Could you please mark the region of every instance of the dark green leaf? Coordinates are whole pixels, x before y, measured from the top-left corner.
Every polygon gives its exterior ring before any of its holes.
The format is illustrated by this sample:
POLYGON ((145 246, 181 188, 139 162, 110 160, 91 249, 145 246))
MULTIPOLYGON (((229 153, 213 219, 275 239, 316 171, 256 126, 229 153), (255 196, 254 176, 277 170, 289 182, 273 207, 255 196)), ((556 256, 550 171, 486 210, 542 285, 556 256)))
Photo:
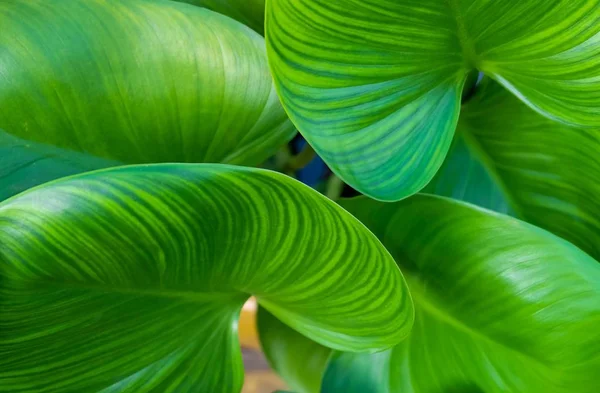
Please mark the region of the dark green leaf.
POLYGON ((600 129, 586 129, 569 127, 546 119, 533 111, 493 81, 484 79, 476 94, 463 110, 456 139, 446 161, 426 191, 463 200, 498 211, 509 213, 552 232, 570 241, 600 261, 600 134, 600 129))
POLYGON ((293 122, 334 171, 349 184, 366 195, 382 200, 399 200, 416 192, 428 183, 441 165, 450 146, 459 114, 462 89, 467 75, 477 69, 497 80, 525 103, 546 116, 563 122, 588 126, 600 126, 600 3, 596 0, 435 0, 415 1, 381 0, 377 1, 333 0, 278 0, 268 2, 266 24, 269 61, 283 103, 293 122))
POLYGON ((250 294, 279 319, 318 343, 343 350, 355 351, 391 347, 407 335, 413 320, 412 303, 403 279, 391 256, 364 226, 344 210, 315 191, 290 178, 270 171, 214 164, 167 164, 115 168, 61 179, 27 191, 0 203, 0 392, 14 393, 37 392, 182 392, 232 393, 240 391, 243 375, 236 331, 239 310, 250 294))
MULTIPOLYGON (((163 162, 217 162, 246 165, 258 165, 293 136, 294 131, 278 100, 268 68, 263 38, 240 23, 209 10, 185 4, 160 0, 104 1, 100 0, 10 0, 0 2, 0 128, 10 135, 29 143, 48 145, 61 149, 88 155, 96 162, 103 159, 129 164, 163 162)), ((30 158, 5 143, 8 139, 2 138, 0 149, 7 150, 14 169, 28 165, 30 158)), ((0 177, 12 176, 11 190, 20 191, 31 185, 31 180, 18 174, 1 172, 0 177)), ((63 172, 48 160, 44 171, 64 175, 71 174, 73 167, 63 172)), ((41 156, 54 155, 58 150, 40 152, 41 156)))
POLYGON ((323 375, 332 350, 313 341, 308 340, 302 335, 284 324, 262 307, 258 309, 257 324, 261 345, 264 353, 271 366, 286 382, 293 390, 299 393, 315 393, 319 392, 323 375))
POLYGON ((102 159, 86 154, 58 148, 17 138, 0 130, 0 201, 17 194, 25 189, 65 176, 102 168, 119 165, 116 161, 102 159))
POLYGON ((208 8, 237 20, 253 29, 262 35, 264 32, 264 20, 265 0, 175 0, 199 6, 208 8))

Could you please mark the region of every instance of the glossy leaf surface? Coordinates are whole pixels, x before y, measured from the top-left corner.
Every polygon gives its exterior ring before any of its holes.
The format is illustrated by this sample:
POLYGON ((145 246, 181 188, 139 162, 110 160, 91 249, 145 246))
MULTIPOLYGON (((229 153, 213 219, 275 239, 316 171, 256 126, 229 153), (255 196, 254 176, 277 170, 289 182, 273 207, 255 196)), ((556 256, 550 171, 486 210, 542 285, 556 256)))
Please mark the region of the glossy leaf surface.
POLYGON ((468 74, 477 69, 497 80, 529 106, 548 117, 562 122, 590 126, 600 126, 600 2, 596 0, 517 0, 495 1, 475 0, 375 1, 334 0, 279 0, 268 2, 266 24, 269 61, 283 103, 292 121, 336 173, 354 188, 371 197, 384 200, 399 200, 422 189, 439 169, 450 146, 458 118, 463 85, 468 74))
POLYGON ((463 200, 501 212, 506 212, 550 231, 570 241, 600 261, 600 154, 600 128, 590 129, 569 127, 552 121, 537 114, 493 81, 484 78, 475 96, 464 106, 455 142, 443 166, 425 191, 463 200))
MULTIPOLYGON (((415 327, 409 338, 391 351, 387 364, 389 377, 379 379, 377 392, 408 392, 423 393, 478 391, 489 393, 502 392, 594 392, 597 388, 595 377, 600 361, 600 264, 575 246, 543 230, 518 220, 469 205, 435 196, 419 195, 397 204, 384 204, 361 198, 342 203, 379 237, 394 256, 407 278, 416 307, 415 327)), ((337 367, 338 373, 329 373, 324 386, 346 380, 345 374, 353 375, 352 368, 337 367)), ((358 383, 347 386, 345 393, 363 392, 358 383)))
MULTIPOLYGON (((217 162, 245 165, 258 165, 293 136, 294 131, 277 98, 267 63, 263 38, 245 26, 224 16, 200 7, 164 0, 135 0, 120 2, 97 0, 9 0, 0 3, 0 126, 6 133, 27 143, 46 145, 91 156, 91 160, 106 159, 126 164, 164 162, 217 162)), ((12 152, 2 137, 0 149, 9 151, 17 167, 27 165, 27 159, 18 149, 12 152)), ((21 177, 23 184, 17 191, 25 189, 31 181, 21 177)), ((16 177, 13 173, 0 173, 0 177, 9 176, 16 177)))
POLYGON ((175 0, 210 9, 230 17, 250 27, 262 35, 264 32, 264 20, 265 0, 175 0))
POLYGON ((594 392, 597 388, 595 377, 600 361, 600 264, 575 246, 541 229, 513 218, 460 202, 431 195, 417 195, 393 205, 360 198, 342 201, 342 205, 368 226, 382 241, 395 258, 407 279, 416 310, 415 325, 408 338, 390 351, 374 354, 334 353, 324 375, 322 393, 433 393, 448 392, 465 393, 594 392))
POLYGON ((89 173, 48 183, 0 203, 0 392, 216 392, 230 393, 240 391, 243 373, 236 331, 239 310, 250 294, 254 294, 263 307, 313 340, 338 349, 356 351, 390 347, 406 336, 412 324, 413 308, 403 279, 392 257, 363 225, 337 205, 297 181, 275 172, 214 164, 165 164, 161 165, 122 167, 89 173))

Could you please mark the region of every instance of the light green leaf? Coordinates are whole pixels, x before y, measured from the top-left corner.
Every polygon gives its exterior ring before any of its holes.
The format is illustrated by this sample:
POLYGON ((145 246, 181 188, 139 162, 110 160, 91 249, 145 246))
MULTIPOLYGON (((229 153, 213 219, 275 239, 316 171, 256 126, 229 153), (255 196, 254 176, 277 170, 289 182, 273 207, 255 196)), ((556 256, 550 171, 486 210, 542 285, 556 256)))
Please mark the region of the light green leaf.
POLYGON ((174 0, 207 8, 230 17, 250 27, 259 33, 264 34, 264 20, 265 0, 174 0))
MULTIPOLYGON (((389 377, 378 380, 379 392, 426 393, 453 392, 572 392, 591 393, 597 390, 596 372, 600 363, 600 264, 575 246, 543 230, 513 218, 448 199, 425 195, 418 195, 400 203, 384 204, 361 198, 346 201, 342 204, 360 219, 377 235, 392 254, 405 274, 415 303, 416 313, 415 326, 409 338, 391 351, 387 365, 389 377)), ((347 386, 344 392, 351 393, 365 391, 358 384, 347 386)), ((324 386, 339 382, 339 373, 325 380, 324 386)), ((345 368, 342 373, 353 373, 353 369, 345 368)))
POLYGON ((407 335, 413 321, 412 303, 401 274, 393 260, 372 233, 348 213, 313 190, 292 179, 270 171, 215 164, 166 164, 114 168, 53 181, 0 203, 0 391, 13 393, 36 392, 195 392, 228 393, 240 391, 243 376, 240 352, 236 334, 238 313, 249 294, 255 295, 262 306, 299 332, 326 346, 352 351, 391 347, 407 335))
POLYGON ((484 78, 476 94, 464 107, 455 142, 444 164, 432 182, 426 187, 425 191, 464 200, 497 211, 509 213, 552 232, 570 241, 600 261, 600 156, 600 129, 575 128, 556 123, 537 114, 493 81, 484 78))
MULTIPOLYGON (((242 24, 209 10, 185 4, 160 0, 131 0, 120 2, 101 0, 57 0, 50 3, 43 0, 11 0, 0 2, 0 108, 0 130, 25 141, 91 155, 93 160, 106 159, 128 164, 163 162, 218 162, 243 165, 258 165, 293 136, 294 130, 279 103, 268 68, 263 38, 242 24)), ((9 159, 19 166, 26 165, 26 157, 19 163, 20 151, 13 150, 9 159)), ((28 179, 20 178, 24 185, 17 189, 22 190, 31 183, 28 179)), ((0 140, 2 150, 11 147, 0 140)))
POLYGON ((257 326, 262 349, 270 365, 286 382, 297 393, 319 393, 322 378, 332 350, 313 341, 308 340, 302 335, 284 324, 263 308, 259 308, 257 315, 257 326))
POLYGON ((600 126, 600 2, 596 0, 513 0, 497 1, 475 0, 377 1, 333 0, 278 0, 268 2, 266 14, 267 52, 280 96, 290 118, 337 175, 359 191, 374 198, 385 200, 399 200, 423 188, 440 167, 449 148, 458 118, 462 88, 468 73, 479 69, 498 81, 527 104, 546 116, 563 122, 591 126, 600 126))

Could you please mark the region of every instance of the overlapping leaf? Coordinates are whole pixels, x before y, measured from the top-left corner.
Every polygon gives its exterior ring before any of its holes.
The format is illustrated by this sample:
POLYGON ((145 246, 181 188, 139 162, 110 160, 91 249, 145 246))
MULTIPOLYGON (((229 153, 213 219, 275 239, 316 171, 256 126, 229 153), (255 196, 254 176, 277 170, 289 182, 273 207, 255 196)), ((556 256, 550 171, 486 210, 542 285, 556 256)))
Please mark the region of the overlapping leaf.
POLYGON ((454 144, 444 164, 432 182, 426 187, 426 191, 463 200, 501 212, 506 212, 546 229, 570 241, 600 261, 600 155, 600 129, 574 128, 551 121, 537 114, 493 81, 484 79, 476 94, 464 107, 454 144))
MULTIPOLYGON (((0 2, 0 128, 24 144, 48 145, 64 150, 69 157, 81 152, 97 162, 103 159, 127 163, 177 162, 218 162, 248 165, 257 165, 293 136, 294 130, 279 103, 267 65, 263 38, 238 22, 203 8, 164 0, 135 0, 120 2, 97 0, 10 0, 0 2)), ((11 145, 13 139, 2 136, 0 148, 5 154, 2 159, 12 162, 15 168, 23 168, 33 160, 11 145)), ((31 185, 31 179, 1 169, 0 178, 12 177, 11 190, 20 191, 31 185)), ((60 169, 46 160, 44 171, 60 174, 60 169)), ((58 150, 51 149, 40 156, 55 155, 58 150)), ((73 173, 69 169, 61 175, 73 173)))
POLYGON ((286 382, 295 392, 319 392, 321 381, 331 353, 331 349, 307 339, 299 333, 284 324, 263 308, 259 308, 257 315, 257 324, 261 345, 270 365, 286 382))
POLYGON ((589 126, 600 126, 600 2, 596 0, 518 0, 496 1, 472 0, 380 1, 330 0, 280 0, 268 2, 266 26, 269 60, 283 104, 297 127, 338 175, 361 192, 378 199, 397 200, 412 194, 424 187, 440 167, 449 148, 458 118, 462 87, 469 72, 477 69, 497 80, 525 103, 546 116, 563 122, 589 126))
POLYGON ((386 204, 361 198, 344 201, 343 205, 365 223, 382 241, 395 258, 407 278, 416 309, 415 325, 408 339, 390 351, 372 355, 335 353, 324 375, 322 393, 368 393, 511 392, 595 392, 597 388, 595 377, 600 361, 600 264, 575 246, 543 230, 512 218, 455 201, 435 196, 419 195, 398 203, 386 204))
POLYGON ((412 302, 397 266, 378 240, 356 219, 320 194, 294 180, 270 171, 213 164, 167 164, 147 166, 121 167, 79 175, 49 183, 11 198, 0 205, 0 392, 32 392, 239 392, 242 380, 241 359, 236 332, 238 312, 249 295, 254 294, 263 307, 305 335, 332 348, 354 351, 391 347, 409 332, 413 316, 412 302))
POLYGON ((244 24, 250 27, 262 35, 264 32, 264 18, 265 0, 175 0, 207 8, 228 16, 239 21, 244 24))

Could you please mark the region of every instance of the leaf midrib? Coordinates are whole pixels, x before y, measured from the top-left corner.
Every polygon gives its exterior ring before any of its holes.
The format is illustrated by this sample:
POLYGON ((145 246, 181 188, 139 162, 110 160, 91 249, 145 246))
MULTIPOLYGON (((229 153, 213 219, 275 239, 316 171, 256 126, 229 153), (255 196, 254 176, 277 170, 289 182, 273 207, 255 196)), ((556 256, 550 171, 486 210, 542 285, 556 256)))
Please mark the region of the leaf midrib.
MULTIPOLYGON (((507 204, 514 213, 514 216, 521 218, 523 217, 521 206, 515 200, 504 180, 500 175, 495 166, 494 161, 488 152, 483 147, 477 138, 469 131, 467 127, 463 126, 462 127, 458 127, 456 132, 460 134, 469 150, 482 166, 501 192, 507 204)), ((482 206, 487 208, 487 206, 482 206)))
POLYGON ((463 16, 460 11, 460 7, 457 0, 446 0, 452 15, 457 25, 459 43, 461 47, 464 59, 468 62, 468 64, 476 68, 474 64, 475 64, 477 56, 474 45, 469 38, 469 36, 463 16))
POLYGON ((237 304, 239 302, 243 303, 250 295, 242 292, 233 290, 230 292, 197 292, 189 290, 178 290, 155 288, 150 289, 121 287, 112 285, 95 284, 71 282, 43 281, 41 282, 36 280, 31 282, 36 288, 45 289, 70 289, 119 294, 168 298, 202 303, 213 302, 237 304))
POLYGON ((433 319, 440 321, 440 323, 449 325, 457 330, 475 338, 473 340, 480 340, 500 347, 514 354, 525 358, 549 370, 553 369, 541 360, 533 357, 501 342, 497 341, 490 337, 472 328, 440 309, 433 303, 428 301, 425 295, 420 282, 418 278, 410 277, 410 274, 404 274, 411 291, 412 297, 416 307, 420 307, 422 311, 428 314, 433 319))

